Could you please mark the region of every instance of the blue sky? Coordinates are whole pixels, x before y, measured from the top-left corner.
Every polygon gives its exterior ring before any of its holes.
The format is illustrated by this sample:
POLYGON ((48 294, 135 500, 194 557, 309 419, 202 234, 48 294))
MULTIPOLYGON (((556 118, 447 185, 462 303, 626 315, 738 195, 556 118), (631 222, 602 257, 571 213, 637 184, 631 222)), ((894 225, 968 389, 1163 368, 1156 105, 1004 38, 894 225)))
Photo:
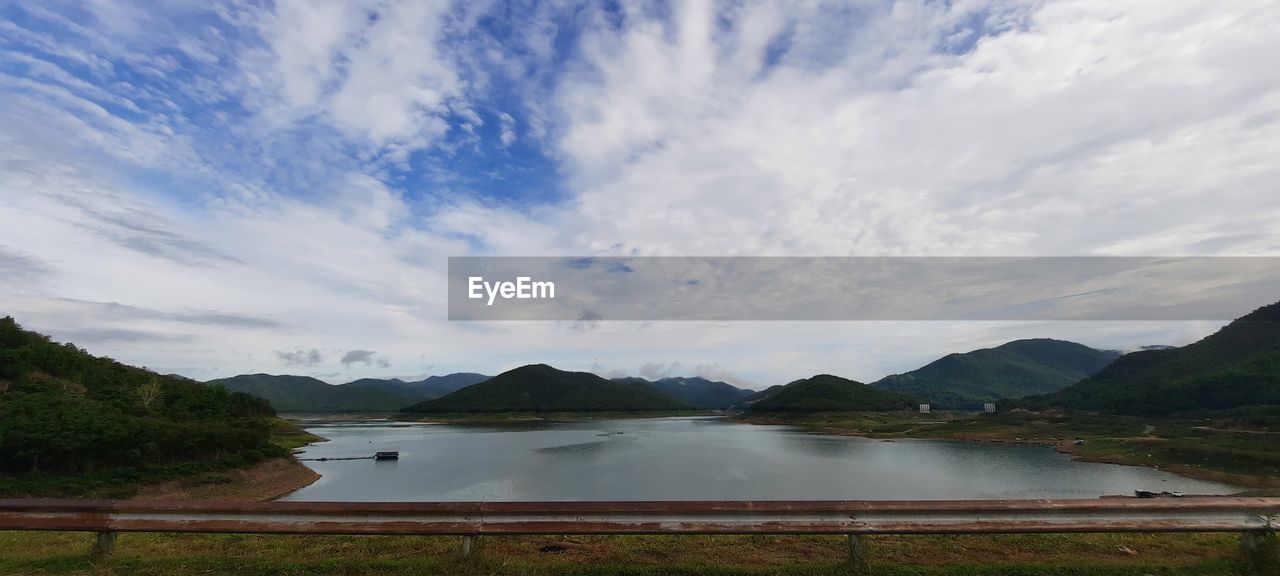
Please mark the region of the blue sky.
POLYGON ((703 374, 757 387, 827 371, 869 381, 944 354, 1028 336, 1053 336, 1116 348, 1189 341, 1217 328, 1213 323, 601 323, 588 331, 572 324, 446 322, 444 268, 450 255, 1280 255, 1280 71, 1267 59, 1280 51, 1280 6, 1261 0, 1222 4, 1191 0, 736 2, 135 2, 0 2, 0 309, 26 325, 126 361, 204 379, 249 371, 307 373, 337 382, 364 376, 413 376, 461 370, 489 372, 540 361, 607 374, 703 374))

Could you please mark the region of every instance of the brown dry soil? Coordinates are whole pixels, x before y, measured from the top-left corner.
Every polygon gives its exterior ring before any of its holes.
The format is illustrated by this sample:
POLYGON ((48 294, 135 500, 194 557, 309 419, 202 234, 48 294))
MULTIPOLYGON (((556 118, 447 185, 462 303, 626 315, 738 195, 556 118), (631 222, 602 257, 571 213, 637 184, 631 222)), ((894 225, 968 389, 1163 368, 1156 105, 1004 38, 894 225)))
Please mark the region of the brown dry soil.
POLYGON ((248 468, 225 472, 209 473, 193 477, 142 486, 135 495, 134 500, 225 500, 264 501, 278 498, 310 484, 321 476, 292 458, 275 458, 248 468))

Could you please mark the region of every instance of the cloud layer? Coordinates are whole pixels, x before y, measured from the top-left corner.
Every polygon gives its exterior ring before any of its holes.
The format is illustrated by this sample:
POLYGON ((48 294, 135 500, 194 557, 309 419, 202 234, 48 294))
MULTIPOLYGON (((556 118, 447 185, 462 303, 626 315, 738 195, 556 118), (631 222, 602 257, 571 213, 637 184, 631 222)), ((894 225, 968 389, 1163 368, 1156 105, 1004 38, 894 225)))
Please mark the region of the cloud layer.
POLYGON ((0 6, 0 314, 122 360, 201 378, 255 371, 303 370, 398 375, 457 370, 491 372, 534 361, 635 373, 649 366, 677 366, 767 386, 823 371, 870 379, 936 356, 1024 336, 1055 336, 1111 347, 1186 342, 1215 328, 1209 324, 791 323, 449 323, 444 319, 447 255, 1140 255, 1279 255, 1280 243, 1280 70, 1269 61, 1280 49, 1280 5, 1263 0, 1219 3, 1192 0, 737 2, 593 3, 413 2, 140 3, 112 0, 0 6), (367 347, 377 355, 342 361, 367 347))

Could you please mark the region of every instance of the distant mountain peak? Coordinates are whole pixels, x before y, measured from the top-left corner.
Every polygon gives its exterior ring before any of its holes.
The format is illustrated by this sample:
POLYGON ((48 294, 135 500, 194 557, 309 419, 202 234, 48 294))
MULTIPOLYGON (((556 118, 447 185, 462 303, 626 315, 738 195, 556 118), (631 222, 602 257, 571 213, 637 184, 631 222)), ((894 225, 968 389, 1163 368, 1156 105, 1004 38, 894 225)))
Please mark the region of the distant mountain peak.
POLYGON ((1179 348, 1147 349, 1126 354, 1098 373, 1054 394, 1027 399, 1026 404, 1032 407, 1061 407, 1117 413, 1154 415, 1184 412, 1233 409, 1247 406, 1280 405, 1280 302, 1260 308, 1228 324, 1216 332, 1194 343, 1179 348))
POLYGON ((743 389, 721 381, 714 381, 698 376, 690 377, 666 377, 653 381, 633 377, 614 380, 622 382, 642 383, 684 401, 695 407, 713 409, 726 409, 738 403, 755 392, 743 389))
POLYGON ((916 400, 910 396, 886 390, 877 389, 859 382, 828 374, 820 374, 808 378, 797 380, 766 394, 749 405, 749 410, 763 412, 885 411, 900 410, 912 407, 916 400))
POLYGON ((888 376, 874 383, 875 387, 910 394, 939 407, 956 408, 975 408, 989 402, 1057 391, 1095 373, 1119 357, 1119 352, 1098 350, 1075 342, 1046 338, 1017 339, 992 348, 984 348, 964 353, 950 353, 920 368, 906 373, 888 376))
POLYGON ((480 383, 462 389, 439 398, 418 403, 408 407, 404 411, 435 413, 464 412, 530 412, 661 411, 688 408, 686 404, 654 388, 607 380, 593 373, 564 371, 545 364, 530 364, 509 370, 480 383))
POLYGON ((1243 322, 1280 322, 1280 302, 1276 302, 1268 305, 1263 306, 1233 321, 1232 323, 1243 322))
POLYGON ((363 378, 339 385, 332 385, 309 376, 250 374, 215 380, 207 383, 222 385, 230 390, 245 392, 268 400, 280 412, 380 412, 395 411, 420 401, 445 395, 466 386, 486 380, 488 376, 466 373, 459 373, 442 376, 433 376, 418 382, 407 382, 398 378, 383 379, 363 378))

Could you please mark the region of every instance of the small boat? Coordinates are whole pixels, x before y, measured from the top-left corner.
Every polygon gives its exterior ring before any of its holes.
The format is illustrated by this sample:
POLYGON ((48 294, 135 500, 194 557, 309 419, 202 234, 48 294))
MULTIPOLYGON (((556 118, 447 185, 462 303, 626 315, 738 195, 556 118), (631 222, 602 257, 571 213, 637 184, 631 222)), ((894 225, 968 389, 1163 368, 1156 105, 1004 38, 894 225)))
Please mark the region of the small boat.
POLYGON ((374 454, 374 459, 378 461, 387 460, 398 460, 399 456, 399 451, 379 451, 374 454))

